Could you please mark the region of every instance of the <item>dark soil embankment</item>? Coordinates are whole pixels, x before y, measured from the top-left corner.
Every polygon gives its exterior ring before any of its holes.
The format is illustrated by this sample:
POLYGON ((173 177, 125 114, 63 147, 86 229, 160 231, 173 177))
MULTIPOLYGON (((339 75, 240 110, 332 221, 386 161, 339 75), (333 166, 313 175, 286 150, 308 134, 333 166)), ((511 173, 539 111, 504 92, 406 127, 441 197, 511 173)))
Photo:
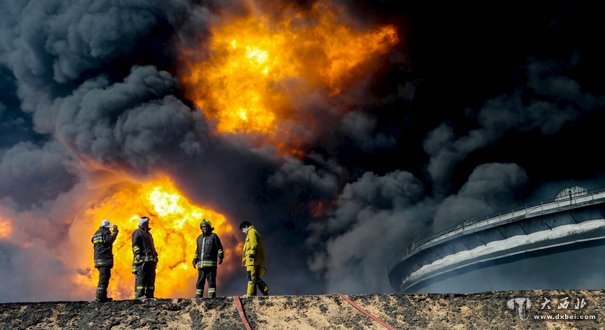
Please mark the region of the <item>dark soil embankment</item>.
MULTIPOLYGON (((605 295, 605 291, 520 291, 516 292, 491 292, 472 294, 403 294, 350 296, 352 301, 396 329, 567 329, 603 329, 605 295), (531 304, 520 300, 509 302, 516 298, 528 298, 531 304), (579 318, 597 318, 588 321, 579 318), (523 312, 519 313, 518 306, 522 306, 523 312)), ((0 305, 0 329, 245 329, 235 306, 233 296, 213 299, 160 299, 141 302, 128 300, 107 303, 79 302, 9 303, 0 305)), ((361 313, 338 295, 323 295, 319 296, 280 296, 245 298, 241 299, 245 313, 253 329, 385 329, 380 324, 361 313)))

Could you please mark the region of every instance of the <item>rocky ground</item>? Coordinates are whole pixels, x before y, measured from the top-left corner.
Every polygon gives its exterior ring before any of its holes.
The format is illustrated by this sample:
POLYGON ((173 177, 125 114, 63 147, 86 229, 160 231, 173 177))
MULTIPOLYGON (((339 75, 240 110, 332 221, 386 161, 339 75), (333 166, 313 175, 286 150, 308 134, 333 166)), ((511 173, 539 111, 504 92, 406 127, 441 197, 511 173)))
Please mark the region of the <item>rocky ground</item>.
MULTIPOLYGON (((605 291, 520 291, 516 292, 491 292, 471 294, 402 294, 349 296, 352 301, 370 313, 397 329, 601 329, 605 328, 605 308, 601 308, 605 303, 605 291), (524 300, 510 301, 516 298, 528 298, 531 304, 524 300), (580 317, 593 317, 597 320, 581 320, 580 317), (551 320, 539 320, 550 316, 551 320), (518 308, 523 306, 521 315, 518 308)), ((78 302, 9 303, 0 304, 0 329, 238 329, 245 329, 234 303, 234 297, 223 297, 214 299, 160 299, 141 302, 130 300, 116 301, 108 303, 78 302)), ((243 308, 252 329, 385 329, 380 324, 361 313, 338 295, 322 295, 318 296, 281 296, 242 298, 243 308)))

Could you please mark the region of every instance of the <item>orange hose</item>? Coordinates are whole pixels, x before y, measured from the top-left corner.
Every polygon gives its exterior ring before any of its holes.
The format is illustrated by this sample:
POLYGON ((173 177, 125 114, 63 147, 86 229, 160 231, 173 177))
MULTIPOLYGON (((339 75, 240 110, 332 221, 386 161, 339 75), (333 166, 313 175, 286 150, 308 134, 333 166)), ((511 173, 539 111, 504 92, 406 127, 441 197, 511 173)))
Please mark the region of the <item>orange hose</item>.
POLYGON ((252 330, 252 329, 244 313, 242 304, 240 300, 239 296, 234 296, 234 303, 242 321, 244 324, 247 330, 252 330))
POLYGON ((351 305, 362 313, 380 324, 387 329, 391 330, 395 330, 395 328, 387 324, 386 322, 379 318, 373 315, 364 309, 360 306, 351 301, 349 297, 341 293, 336 293, 339 295, 346 301, 351 305))

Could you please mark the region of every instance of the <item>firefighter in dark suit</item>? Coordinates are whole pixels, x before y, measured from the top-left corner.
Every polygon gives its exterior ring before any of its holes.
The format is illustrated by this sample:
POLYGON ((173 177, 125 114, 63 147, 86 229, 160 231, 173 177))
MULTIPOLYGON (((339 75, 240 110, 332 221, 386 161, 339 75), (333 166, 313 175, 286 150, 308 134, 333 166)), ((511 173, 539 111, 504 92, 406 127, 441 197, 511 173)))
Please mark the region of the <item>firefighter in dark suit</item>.
POLYGON ((150 217, 140 217, 138 224, 138 229, 133 232, 132 237, 132 248, 134 256, 133 267, 133 272, 136 276, 135 283, 135 299, 139 300, 143 300, 147 298, 154 298, 154 286, 156 274, 156 268, 158 261, 158 255, 155 248, 153 238, 150 232, 151 229, 149 225, 150 217))
POLYGON ((96 292, 96 302, 103 302, 110 301, 113 299, 107 297, 107 290, 114 261, 112 249, 114 243, 119 232, 117 226, 111 224, 109 220, 103 220, 99 229, 94 234, 91 240, 94 248, 94 263, 99 272, 98 286, 96 292), (109 229, 113 228, 113 232, 109 229))
POLYGON ((201 233, 197 238, 196 243, 196 249, 195 256, 193 260, 193 266, 198 269, 198 278, 196 284, 196 298, 203 298, 205 282, 208 281, 208 297, 212 298, 216 297, 216 284, 217 268, 219 264, 222 264, 224 256, 223 246, 217 234, 213 233, 214 228, 211 226, 211 222, 205 219, 200 224, 201 233))

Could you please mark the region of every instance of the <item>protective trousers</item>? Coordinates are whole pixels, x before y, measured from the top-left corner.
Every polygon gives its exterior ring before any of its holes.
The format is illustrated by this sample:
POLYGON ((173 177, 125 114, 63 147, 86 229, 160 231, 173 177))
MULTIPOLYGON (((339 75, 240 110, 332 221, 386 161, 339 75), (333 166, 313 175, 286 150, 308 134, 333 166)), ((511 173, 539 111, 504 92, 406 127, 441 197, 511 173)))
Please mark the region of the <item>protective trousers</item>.
POLYGON ((137 268, 136 272, 135 289, 135 299, 144 297, 149 298, 154 298, 154 286, 156 275, 156 268, 157 264, 154 262, 144 262, 141 266, 137 268))
POLYGON ((107 290, 110 278, 111 278, 111 266, 99 266, 97 268, 99 272, 99 276, 97 288, 96 293, 96 301, 107 301, 107 290))
POLYGON ((217 267, 202 267, 198 269, 198 278, 196 284, 196 298, 200 298, 203 297, 204 288, 206 280, 208 281, 208 297, 213 299, 216 295, 216 285, 217 267))
POLYGON ((247 291, 247 296, 257 295, 257 286, 264 295, 269 295, 269 288, 266 283, 262 280, 260 276, 261 272, 261 266, 248 266, 247 269, 248 280, 247 291))

